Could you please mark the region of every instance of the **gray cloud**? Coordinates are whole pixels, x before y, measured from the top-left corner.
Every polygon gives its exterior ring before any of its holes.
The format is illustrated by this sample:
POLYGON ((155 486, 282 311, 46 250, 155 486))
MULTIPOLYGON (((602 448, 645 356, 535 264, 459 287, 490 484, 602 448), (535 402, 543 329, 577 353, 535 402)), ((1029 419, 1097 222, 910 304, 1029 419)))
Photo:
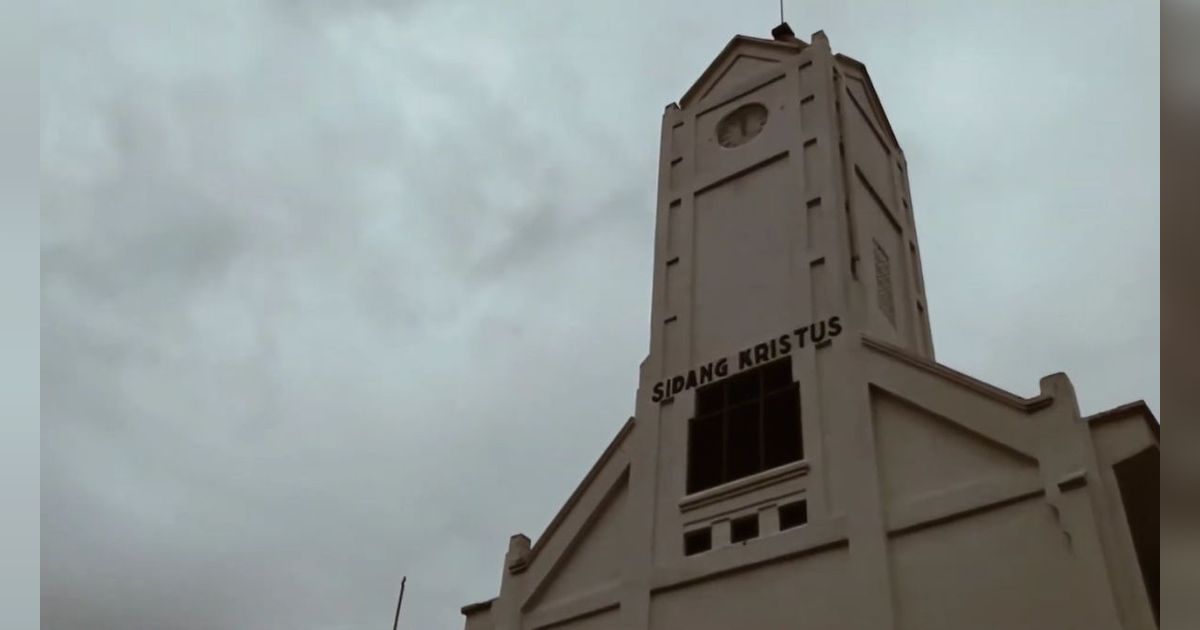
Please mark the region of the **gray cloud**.
MULTIPOLYGON (((405 628, 459 627, 459 605, 495 594, 507 535, 539 532, 632 410, 637 364, 645 356, 659 116, 735 32, 764 35, 773 24, 773 9, 745 15, 732 6, 530 3, 335 2, 266 0, 262 2, 44 4, 42 31, 42 426, 43 627, 55 629, 367 628, 389 623, 400 576, 409 575, 405 628)), ((1157 17, 1119 3, 939 10, 831 2, 789 19, 801 34, 824 27, 835 47, 867 63, 908 154, 937 349, 942 362, 1023 394, 1033 394, 1041 374, 1066 370, 1088 412, 1143 396, 1157 409, 1157 17)))

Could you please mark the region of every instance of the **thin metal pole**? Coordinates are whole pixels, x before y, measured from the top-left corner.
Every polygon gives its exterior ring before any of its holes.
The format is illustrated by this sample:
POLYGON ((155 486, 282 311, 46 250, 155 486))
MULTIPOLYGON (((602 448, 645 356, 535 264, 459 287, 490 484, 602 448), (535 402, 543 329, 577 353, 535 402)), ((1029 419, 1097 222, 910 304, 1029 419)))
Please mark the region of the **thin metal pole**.
POLYGON ((402 578, 395 615, 393 626, 393 630, 397 630, 399 616, 404 594, 406 580, 406 576, 402 578))
POLYGON ((780 23, 784 23, 784 0, 779 0, 780 16, 780 23))

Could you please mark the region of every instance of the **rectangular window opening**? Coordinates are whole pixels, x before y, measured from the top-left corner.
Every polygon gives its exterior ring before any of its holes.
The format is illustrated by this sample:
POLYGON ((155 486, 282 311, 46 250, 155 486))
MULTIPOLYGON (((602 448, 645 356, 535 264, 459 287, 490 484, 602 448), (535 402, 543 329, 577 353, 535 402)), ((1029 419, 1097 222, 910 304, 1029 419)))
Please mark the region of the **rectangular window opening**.
POLYGON ((805 525, 808 521, 807 504, 805 500, 792 503, 778 507, 779 525, 781 531, 791 529, 805 525))
POLYGON ((743 542, 758 537, 759 533, 759 522, 757 513, 741 517, 731 521, 731 542, 736 543, 743 542))
POLYGON ((684 554, 688 556, 694 555, 708 551, 712 548, 712 543, 711 528, 706 528, 689 531, 684 533, 684 554))
POLYGON ((688 424, 687 492, 691 494, 803 459, 804 454, 798 383, 794 382, 790 357, 785 357, 696 389, 696 415, 688 424))

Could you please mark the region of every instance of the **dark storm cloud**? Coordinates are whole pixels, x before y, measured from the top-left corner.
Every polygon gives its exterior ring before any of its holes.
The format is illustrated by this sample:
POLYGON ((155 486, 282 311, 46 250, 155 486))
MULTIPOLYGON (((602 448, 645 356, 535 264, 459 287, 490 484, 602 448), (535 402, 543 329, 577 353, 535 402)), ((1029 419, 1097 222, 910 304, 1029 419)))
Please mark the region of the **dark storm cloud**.
MULTIPOLYGON (((52 629, 374 628, 389 622, 400 575, 409 575, 405 628, 459 628, 459 605, 495 594, 505 541, 515 531, 537 534, 632 410, 637 364, 645 356, 659 115, 735 32, 766 34, 774 9, 751 15, 714 3, 700 20, 692 3, 650 8, 630 1, 598 4, 266 0, 262 2, 47 4, 43 7, 42 122, 43 624, 52 629)), ((1070 372, 1087 411, 1143 396, 1157 406, 1157 238, 1157 146, 1145 146, 1157 108, 1107 82, 1136 75, 1154 44, 1156 18, 1132 16, 1119 5, 1090 13, 992 11, 986 19, 1024 32, 1022 47, 980 28, 978 14, 900 11, 865 20, 866 8, 836 3, 791 20, 801 34, 824 27, 835 47, 867 62, 908 154, 939 359, 1027 395, 1044 372, 1070 372), (1093 69, 1088 52, 1121 32, 1126 53, 1093 69), (931 77, 956 77, 930 89, 931 77)))

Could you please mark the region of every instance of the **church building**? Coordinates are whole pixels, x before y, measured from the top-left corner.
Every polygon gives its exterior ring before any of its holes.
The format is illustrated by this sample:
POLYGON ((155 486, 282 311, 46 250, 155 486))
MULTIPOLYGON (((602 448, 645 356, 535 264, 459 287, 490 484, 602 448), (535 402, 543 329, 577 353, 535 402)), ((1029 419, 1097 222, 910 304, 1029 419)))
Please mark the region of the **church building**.
POLYGON ((832 49, 823 31, 802 42, 785 23, 769 39, 735 36, 662 119, 649 353, 641 365, 634 413, 535 542, 518 533, 509 542, 496 598, 463 607, 466 630, 965 630, 1152 630, 1158 625, 1158 423, 1143 401, 1083 416, 1066 374, 1043 376, 1037 396, 1023 398, 944 366, 935 360, 906 160, 864 64, 832 49))

